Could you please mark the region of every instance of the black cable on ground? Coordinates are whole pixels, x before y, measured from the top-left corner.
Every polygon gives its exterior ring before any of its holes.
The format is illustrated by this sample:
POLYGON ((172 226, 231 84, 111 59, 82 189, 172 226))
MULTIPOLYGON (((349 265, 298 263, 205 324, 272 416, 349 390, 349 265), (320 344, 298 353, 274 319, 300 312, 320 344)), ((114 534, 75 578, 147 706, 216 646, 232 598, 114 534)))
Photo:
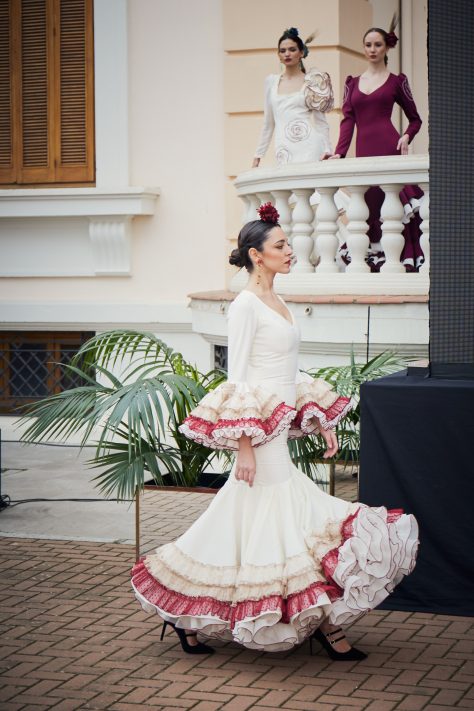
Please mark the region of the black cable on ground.
POLYGON ((12 507, 17 505, 29 503, 54 502, 108 502, 119 503, 123 502, 130 503, 134 501, 134 499, 112 499, 90 498, 78 498, 58 499, 40 498, 11 501, 8 496, 9 501, 8 505, 12 507))

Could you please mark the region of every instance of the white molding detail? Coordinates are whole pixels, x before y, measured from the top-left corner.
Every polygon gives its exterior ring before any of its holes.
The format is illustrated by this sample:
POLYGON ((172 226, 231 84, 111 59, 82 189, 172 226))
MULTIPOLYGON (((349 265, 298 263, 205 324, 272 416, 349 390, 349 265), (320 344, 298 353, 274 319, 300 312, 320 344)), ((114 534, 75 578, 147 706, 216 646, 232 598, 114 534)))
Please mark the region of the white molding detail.
POLYGON ((128 328, 151 331, 157 333, 192 333, 190 309, 185 305, 176 303, 162 304, 129 303, 65 302, 23 302, 2 302, 0 330, 69 330, 73 331, 84 330, 100 331, 118 328, 128 328))
POLYGON ((106 189, 90 188, 63 188, 0 190, 0 215, 4 221, 0 222, 4 258, 0 264, 0 277, 128 276, 131 272, 132 217, 154 214, 157 198, 160 193, 157 188, 131 187, 106 189))
POLYGON ((103 189, 97 188, 59 188, 0 190, 0 216, 6 218, 55 217, 89 217, 93 216, 146 215, 154 215, 156 199, 160 194, 159 188, 151 188, 126 186, 128 187, 103 189))
POLYGON ((131 217, 127 216, 114 219, 106 218, 91 218, 89 224, 89 235, 93 251, 95 274, 99 276, 113 276, 130 274, 131 268, 130 264, 131 224, 131 217))

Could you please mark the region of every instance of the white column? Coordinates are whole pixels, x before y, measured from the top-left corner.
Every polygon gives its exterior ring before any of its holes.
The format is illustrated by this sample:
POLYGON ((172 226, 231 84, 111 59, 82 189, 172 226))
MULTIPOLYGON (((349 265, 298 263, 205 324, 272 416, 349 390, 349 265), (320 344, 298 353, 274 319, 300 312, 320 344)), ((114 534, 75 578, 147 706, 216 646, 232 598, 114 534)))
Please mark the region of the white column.
POLYGON ((313 240, 311 236, 313 232, 313 220, 314 216, 312 208, 310 204, 310 198, 313 193, 313 189, 296 188, 293 192, 296 198, 296 204, 293 211, 292 245, 297 260, 292 270, 293 273, 305 273, 314 272, 314 268, 310 261, 310 257, 313 250, 313 240))
POLYGON ((338 188, 332 187, 319 188, 320 200, 316 210, 316 248, 320 258, 320 262, 316 268, 316 272, 321 273, 332 273, 340 271, 335 261, 338 247, 338 240, 336 234, 338 227, 337 225, 338 211, 334 202, 334 194, 338 188))
POLYGON ((272 192, 273 201, 272 201, 280 216, 280 224, 288 239, 290 240, 292 230, 291 217, 291 211, 289 205, 289 199, 291 194, 291 190, 276 190, 272 192))
POLYGON ((385 256, 385 262, 381 268, 381 272, 390 273, 404 273, 405 269, 400 260, 401 255, 404 245, 404 238, 402 234, 403 227, 402 218, 404 213, 402 204, 399 197, 400 188, 399 184, 380 185, 385 194, 385 199, 381 209, 382 229, 382 245, 385 256))
POLYGON ((271 202, 273 205, 272 200, 272 194, 269 192, 259 192, 258 191, 257 196, 261 205, 271 202))
POLYGON ((429 183, 425 183, 420 186, 424 192, 424 195, 421 202, 420 211, 420 216, 422 220, 420 227, 422 234, 420 238, 420 245, 424 255, 424 262, 419 271, 428 275, 430 267, 430 252, 429 229, 429 183))
POLYGON ((369 239, 367 235, 368 226, 366 221, 368 217, 369 211, 364 196, 368 186, 353 185, 346 188, 350 193, 350 199, 346 214, 348 220, 347 229, 348 233, 347 242, 351 262, 346 268, 346 272, 357 273, 365 273, 371 271, 365 261, 368 251, 369 243, 369 239))

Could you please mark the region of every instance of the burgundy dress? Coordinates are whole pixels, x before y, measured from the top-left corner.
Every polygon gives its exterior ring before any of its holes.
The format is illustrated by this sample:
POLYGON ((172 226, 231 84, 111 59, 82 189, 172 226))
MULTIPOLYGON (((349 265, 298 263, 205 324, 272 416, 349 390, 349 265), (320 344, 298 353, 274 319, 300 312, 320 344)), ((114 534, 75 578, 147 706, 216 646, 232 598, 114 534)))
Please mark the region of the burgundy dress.
MULTIPOLYGON (((345 157, 351 142, 355 125, 357 127, 356 150, 356 157, 367 157, 400 154, 397 145, 400 136, 390 120, 395 102, 401 107, 410 122, 405 132, 409 137, 410 143, 421 127, 422 122, 413 99, 407 77, 403 74, 395 75, 391 72, 385 83, 369 95, 359 91, 359 77, 348 76, 345 83, 344 96, 342 109, 344 117, 341 122, 339 139, 335 153, 345 157)), ((423 192, 417 185, 403 187, 399 195, 405 211, 403 235, 406 241, 401 257, 407 271, 417 270, 423 262, 423 256, 420 246, 420 226, 419 205, 423 192)), ((364 196, 369 209, 368 234, 373 249, 368 261, 373 271, 378 271, 384 260, 383 252, 377 252, 376 244, 380 242, 382 234, 381 229, 380 213, 384 198, 384 193, 377 185, 368 189, 364 196)))

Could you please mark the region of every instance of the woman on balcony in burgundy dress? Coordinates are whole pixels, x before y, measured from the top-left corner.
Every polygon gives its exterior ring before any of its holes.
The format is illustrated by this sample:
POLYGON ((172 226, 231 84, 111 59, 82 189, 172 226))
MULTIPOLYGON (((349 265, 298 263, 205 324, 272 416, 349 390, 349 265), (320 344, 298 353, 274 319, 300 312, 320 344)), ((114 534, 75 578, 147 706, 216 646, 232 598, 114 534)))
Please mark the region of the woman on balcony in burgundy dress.
MULTIPOLYGON (((398 40, 392 28, 389 32, 379 28, 370 28, 364 36, 364 52, 369 64, 367 70, 359 76, 346 78, 342 110, 344 117, 341 122, 339 140, 334 154, 326 157, 333 158, 344 158, 349 148, 355 127, 357 127, 356 156, 361 157, 408 154, 408 146, 418 132, 422 123, 412 95, 407 77, 403 74, 395 75, 387 70, 387 50, 395 46, 398 40), (395 103, 402 108, 410 123, 401 137, 391 122, 392 111, 395 103)), ((420 228, 419 205, 424 192, 417 186, 410 185, 403 188, 399 194, 405 213, 403 220, 405 244, 401 257, 407 271, 417 271, 424 261, 420 245, 420 228)), ((368 234, 371 246, 368 262, 373 271, 379 271, 384 259, 381 243, 381 230, 380 213, 385 195, 379 186, 372 186, 365 192, 365 199, 369 209, 368 234)), ((346 263, 351 260, 346 255, 342 246, 341 255, 346 263)))

